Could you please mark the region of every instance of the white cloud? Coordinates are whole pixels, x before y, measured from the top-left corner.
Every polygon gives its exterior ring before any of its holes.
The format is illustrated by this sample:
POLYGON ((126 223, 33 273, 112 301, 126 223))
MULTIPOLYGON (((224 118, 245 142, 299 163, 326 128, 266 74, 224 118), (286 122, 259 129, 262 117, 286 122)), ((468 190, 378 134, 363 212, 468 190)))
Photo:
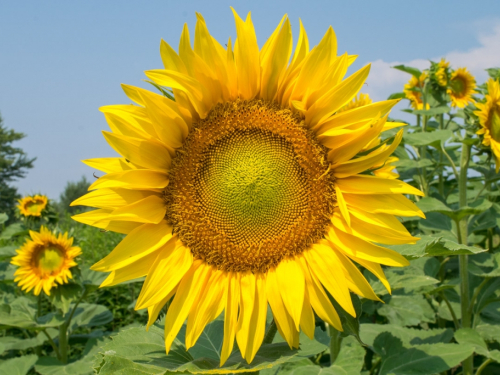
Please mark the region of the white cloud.
MULTIPOLYGON (((488 34, 479 34, 477 39, 479 46, 466 51, 451 51, 442 56, 436 57, 430 60, 438 61, 444 56, 450 62, 454 68, 463 67, 467 67, 476 78, 479 83, 484 82, 487 77, 486 68, 496 67, 500 67, 500 22, 497 22, 488 34)), ((386 62, 382 60, 377 60, 373 62, 370 74, 364 91, 370 94, 374 100, 381 100, 385 99, 392 93, 402 91, 404 84, 409 80, 409 75, 405 73, 392 68, 393 66, 402 64, 423 69, 429 67, 429 61, 422 59, 403 62, 386 62)))

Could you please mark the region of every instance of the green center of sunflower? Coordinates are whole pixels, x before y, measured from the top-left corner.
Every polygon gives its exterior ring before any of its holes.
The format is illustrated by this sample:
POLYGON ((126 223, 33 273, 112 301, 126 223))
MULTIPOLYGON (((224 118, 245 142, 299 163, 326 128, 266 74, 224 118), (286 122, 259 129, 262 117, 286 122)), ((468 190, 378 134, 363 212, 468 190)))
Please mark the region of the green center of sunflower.
POLYGON ((466 85, 466 83, 462 77, 458 76, 451 80, 450 85, 452 90, 455 95, 461 95, 465 93, 466 85))
POLYGON ((43 275, 50 275, 55 271, 59 270, 62 265, 64 261, 64 256, 63 252, 59 249, 55 247, 41 248, 35 255, 34 259, 35 267, 39 269, 40 273, 43 275))
POLYGON ((335 205, 335 195, 333 191, 333 178, 328 172, 324 149, 304 127, 301 117, 264 101, 255 100, 248 102, 239 101, 217 105, 206 119, 199 121, 174 160, 169 186, 165 189, 165 198, 167 205, 167 220, 173 225, 181 240, 197 258, 226 271, 242 271, 263 272, 279 263, 283 258, 300 253, 324 236, 335 205))
POLYGON ((28 211, 33 214, 40 214, 40 213, 42 210, 43 201, 37 199, 33 199, 33 200, 27 203, 25 207, 27 211, 28 211))

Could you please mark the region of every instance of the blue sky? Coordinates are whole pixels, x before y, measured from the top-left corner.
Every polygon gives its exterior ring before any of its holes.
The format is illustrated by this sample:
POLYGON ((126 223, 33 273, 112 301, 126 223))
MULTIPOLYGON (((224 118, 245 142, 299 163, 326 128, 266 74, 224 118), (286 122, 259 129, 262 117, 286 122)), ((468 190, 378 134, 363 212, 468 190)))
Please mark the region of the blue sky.
POLYGON ((143 86, 143 71, 162 67, 158 49, 161 37, 176 49, 183 24, 187 23, 194 34, 195 11, 202 13, 212 34, 224 44, 230 35, 235 40, 234 22, 229 6, 233 5, 242 17, 250 10, 261 46, 286 12, 290 17, 295 37, 298 37, 298 18, 303 20, 311 45, 316 44, 331 24, 338 37, 339 53, 346 51, 359 57, 352 70, 373 62, 372 70, 365 90, 376 99, 383 99, 392 92, 400 91, 408 76, 389 67, 399 63, 411 64, 424 68, 428 60, 447 56, 455 66, 468 66, 480 81, 485 78, 484 67, 500 66, 500 1, 391 1, 260 1, 162 1, 0 1, 0 112, 7 127, 26 133, 27 137, 16 144, 38 160, 26 178, 16 183, 21 193, 43 193, 54 199, 58 198, 67 181, 77 181, 84 175, 92 179, 92 170, 79 161, 84 158, 115 156, 99 131, 109 129, 98 109, 101 105, 130 103, 120 89, 121 83, 143 86))

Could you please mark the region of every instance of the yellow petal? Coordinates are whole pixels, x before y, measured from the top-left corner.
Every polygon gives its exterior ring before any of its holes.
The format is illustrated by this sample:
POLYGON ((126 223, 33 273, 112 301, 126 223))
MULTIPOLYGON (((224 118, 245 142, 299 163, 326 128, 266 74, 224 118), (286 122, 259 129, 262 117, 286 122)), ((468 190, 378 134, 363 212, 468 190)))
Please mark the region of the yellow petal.
POLYGON ((305 289, 305 283, 303 274, 300 266, 294 259, 283 259, 276 268, 276 275, 279 288, 285 307, 294 320, 296 329, 298 332, 300 323, 300 316, 302 311, 305 289))
POLYGON ((109 157, 111 158, 98 158, 82 160, 83 163, 93 168, 106 173, 121 172, 127 170, 136 169, 131 163, 127 162, 125 158, 109 157))
POLYGON ((224 303, 225 297, 224 295, 227 288, 225 283, 226 279, 223 275, 224 271, 214 269, 202 291, 193 305, 188 318, 185 339, 186 350, 188 350, 195 344, 206 325, 217 317, 220 309, 220 305, 224 303))
POLYGON ((155 251, 122 268, 112 271, 105 280, 101 283, 100 288, 105 287, 112 286, 128 281, 142 277, 148 274, 148 272, 153 264, 161 249, 155 251))
POLYGON ((369 73, 370 68, 370 64, 369 64, 346 79, 319 98, 307 111, 305 121, 306 125, 312 127, 325 122, 330 116, 347 103, 358 93, 365 81, 369 73))
POLYGON ((154 324, 156 321, 160 312, 168 301, 173 297, 177 290, 177 285, 165 298, 156 304, 149 307, 148 308, 148 323, 147 321, 146 329, 148 330, 150 326, 154 324))
POLYGON ((334 175, 339 179, 351 176, 363 172, 380 163, 383 163, 394 151, 401 141, 403 134, 402 129, 396 136, 391 146, 385 148, 381 147, 367 155, 345 162, 333 165, 334 175))
POLYGON ((260 97, 266 100, 273 100, 277 93, 279 80, 290 58, 292 47, 292 36, 290 23, 287 17, 285 15, 282 20, 261 51, 260 55, 261 67, 261 80, 260 97), (284 19, 285 21, 283 27, 281 27, 284 19))
POLYGON ((162 61, 166 70, 173 70, 185 74, 188 72, 182 60, 172 47, 162 39, 160 45, 160 53, 162 61))
POLYGON ((311 249, 304 252, 304 256, 308 262, 310 272, 314 274, 333 297, 345 311, 355 317, 356 313, 354 309, 345 278, 332 249, 330 247, 323 244, 315 244, 311 249))
POLYGON ((92 266, 91 269, 98 271, 109 272, 128 265, 160 248, 172 237, 172 228, 164 221, 159 224, 144 224, 134 230, 118 244, 110 254, 92 266))
POLYGON ((399 216, 418 216, 425 219, 425 216, 421 210, 411 201, 402 195, 396 194, 387 195, 381 194, 373 195, 345 194, 345 199, 348 205, 370 213, 384 213, 399 216))
POLYGON ((386 265, 400 267, 409 265, 408 260, 398 253, 394 251, 374 244, 340 230, 335 227, 331 227, 328 236, 331 242, 339 249, 349 256, 354 256, 361 259, 386 265))
POLYGON ((238 15, 235 10, 231 7, 234 15, 236 25, 237 37, 234 48, 234 56, 238 80, 238 87, 241 99, 248 100, 255 98, 258 94, 260 89, 260 72, 259 49, 255 32, 250 13, 249 13, 245 22, 238 15))
POLYGON ((76 206, 80 205, 100 208, 113 210, 120 207, 133 203, 152 195, 161 196, 161 193, 145 190, 134 190, 119 188, 104 188, 102 189, 95 190, 79 198, 71 203, 70 206, 76 206))
POLYGON ((364 277, 356 266, 344 255, 340 252, 334 249, 333 253, 334 253, 343 269, 349 289, 360 296, 372 300, 381 301, 376 295, 368 282, 364 277))
POLYGON ((397 104, 400 100, 390 100, 377 102, 350 110, 333 116, 323 123, 319 123, 311 128, 319 134, 323 134, 331 129, 347 127, 352 124, 371 120, 379 114, 383 116, 387 114, 393 106, 397 104))
POLYGON ((335 186, 335 190, 337 202, 339 206, 340 211, 344 219, 347 223, 348 226, 350 226, 350 217, 349 212, 347 208, 346 202, 343 196, 342 192, 338 186, 335 186))
POLYGON ((193 263, 193 257, 189 249, 183 246, 181 242, 173 238, 166 245, 162 247, 161 251, 155 261, 152 265, 144 283, 136 304, 136 309, 140 309, 151 306, 164 299, 181 280, 191 267, 193 263))
POLYGON ((152 195, 145 198, 125 206, 119 208, 109 213, 107 218, 101 219, 104 221, 128 221, 144 223, 150 223, 157 224, 161 222, 165 216, 166 210, 166 206, 164 200, 156 195, 152 195))
POLYGON ((309 298, 307 290, 304 296, 304 301, 301 316, 300 326, 303 332, 312 340, 314 339, 315 327, 315 318, 309 298))
POLYGON ((171 157, 168 149, 158 142, 151 140, 144 140, 137 138, 133 138, 122 135, 107 132, 103 131, 103 134, 109 144, 119 153, 124 157, 133 163, 146 168, 167 172, 171 164, 171 157))
POLYGON ((171 345, 185 321, 194 302, 197 298, 208 278, 211 266, 207 266, 200 260, 196 260, 182 279, 178 287, 177 292, 168 310, 165 322, 165 340, 166 354, 170 351, 171 345))
POLYGON ((391 294, 391 290, 390 285, 386 277, 380 264, 363 259, 347 254, 347 256, 368 270, 372 273, 378 278, 388 291, 391 294))
POLYGON ((227 277, 228 289, 226 296, 226 303, 224 321, 224 336, 220 359, 220 367, 227 361, 233 349, 236 332, 236 329, 238 317, 238 309, 240 298, 240 287, 239 274, 237 273, 230 272, 227 277))
POLYGON ((278 277, 275 269, 268 271, 266 279, 266 292, 270 307, 271 307, 274 319, 276 323, 280 328, 280 333, 287 342, 291 349, 293 348, 294 340, 294 334, 297 330, 293 320, 283 302, 278 281, 278 277))
POLYGON ((421 196, 425 195, 421 191, 402 181, 393 179, 387 179, 366 175, 357 175, 339 179, 335 181, 344 193, 355 194, 411 194, 421 196), (366 189, 366 185, 371 188, 366 189))
POLYGON ((140 170, 133 170, 121 172, 111 173, 101 177, 90 186, 88 190, 93 190, 97 188, 116 188, 122 187, 132 189, 158 189, 165 188, 168 184, 167 174, 163 172, 142 169, 140 170))
POLYGON ((300 262, 305 278, 307 290, 311 305, 316 313, 320 318, 340 331, 343 331, 340 319, 322 286, 314 274, 310 272, 310 268, 304 256, 299 256, 298 258, 300 262))

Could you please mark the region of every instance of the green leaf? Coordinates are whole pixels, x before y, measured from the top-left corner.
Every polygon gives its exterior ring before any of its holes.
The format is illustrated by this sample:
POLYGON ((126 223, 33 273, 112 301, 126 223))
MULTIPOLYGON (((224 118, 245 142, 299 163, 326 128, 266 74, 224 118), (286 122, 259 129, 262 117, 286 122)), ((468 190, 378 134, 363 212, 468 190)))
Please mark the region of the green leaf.
MULTIPOLYGON (((24 350, 42 345, 47 341, 47 337, 41 332, 35 337, 27 339, 23 339, 16 337, 12 336, 8 336, 0 337, 0 345, 4 351, 11 350, 24 350)), ((52 338, 58 331, 49 328, 48 333, 52 338)))
POLYGON ((343 330, 342 335, 343 337, 351 335, 355 337, 360 343, 361 341, 359 335, 359 318, 362 311, 362 307, 361 302, 358 296, 352 293, 351 292, 351 297, 356 314, 356 317, 354 317, 345 311, 338 303, 335 299, 330 296, 330 300, 335 308, 340 318, 343 330))
MULTIPOLYGON (((454 321, 450 311, 448 305, 443 301, 442 300, 438 308, 438 314, 440 318, 450 321, 454 321)), ((460 303, 452 301, 449 301, 457 319, 461 319, 461 307, 460 303)))
POLYGON ((390 95, 387 99, 387 100, 400 99, 405 98, 406 96, 404 92, 396 92, 398 93, 394 93, 390 95))
POLYGON ((82 282, 85 286, 86 288, 92 290, 90 291, 97 289, 106 278, 108 275, 108 273, 98 272, 92 270, 88 267, 82 268, 81 275, 82 282))
POLYGON ((80 285, 73 283, 69 283, 67 284, 59 285, 51 290, 51 295, 47 297, 53 305, 62 310, 65 315, 68 311, 71 303, 79 297, 82 289, 80 285))
POLYGON ((65 375, 69 374, 74 375, 90 375, 95 373, 92 367, 94 359, 100 348, 108 339, 102 338, 97 339, 93 338, 88 341, 80 359, 67 364, 62 363, 53 357, 43 357, 38 360, 35 366, 35 370, 42 375, 65 375))
MULTIPOLYGON (((205 328, 206 333, 204 337, 200 337, 199 342, 187 352, 182 342, 185 330, 185 325, 173 344, 168 356, 165 352, 163 329, 157 326, 152 326, 147 333, 144 327, 125 330, 113 337, 111 341, 102 347, 100 351, 102 357, 99 361, 99 375, 118 374, 163 374, 167 372, 181 372, 185 371, 193 374, 229 372, 237 373, 255 371, 276 366, 300 355, 301 350, 291 350, 286 343, 277 343, 262 345, 251 364, 247 364, 236 349, 222 368, 219 367, 220 349, 222 345, 223 327, 224 322, 216 319, 205 328)), ((316 349, 314 355, 327 349, 325 345, 315 342, 316 349)), ((301 334, 301 348, 307 345, 307 339, 301 334)))
POLYGON ((422 295, 413 295, 409 296, 401 295, 393 295, 388 302, 380 307, 377 311, 381 315, 386 317, 390 323, 403 326, 414 326, 418 325, 422 322, 432 323, 435 322, 435 313, 429 304, 422 295))
POLYGON ((17 255, 16 248, 15 246, 3 246, 5 247, 0 247, 0 258, 4 258, 11 257, 17 255))
POLYGON ((414 76, 415 78, 419 79, 422 73, 419 69, 402 65, 396 65, 398 66, 394 66, 393 68, 410 74, 414 76))
POLYGON ((11 281, 13 281, 15 277, 14 278, 14 274, 17 269, 17 267, 13 265, 8 262, 1 262, 0 265, 0 282, 11 281))
POLYGON ((9 216, 5 213, 1 212, 3 213, 0 213, 0 224, 2 224, 6 222, 8 220, 9 216))
POLYGON ((29 370, 33 367, 38 358, 36 355, 29 355, 10 359, 4 361, 0 363, 0 374, 17 375, 23 375, 27 374, 29 370))
POLYGON ((354 337, 347 337, 342 340, 341 349, 337 358, 334 364, 331 368, 334 374, 359 375, 363 366, 364 362, 365 350, 360 344, 354 337))
POLYGON ((481 336, 485 341, 490 342, 496 341, 496 342, 500 343, 500 325, 483 324, 479 324, 475 329, 481 336))
POLYGON ((456 340, 459 344, 467 344, 474 347, 474 352, 486 356, 488 355, 488 349, 487 345, 484 340, 478 332, 471 328, 461 328, 455 332, 454 336, 456 340))
POLYGON ((440 213, 434 212, 428 212, 425 219, 420 219, 418 223, 419 228, 425 231, 431 230, 432 232, 439 231, 445 231, 450 232, 452 229, 452 222, 450 218, 440 213))
POLYGON ((28 230, 25 228, 23 224, 19 223, 15 223, 6 227, 4 231, 0 234, 0 240, 9 240, 13 237, 24 235, 28 234, 28 230))
MULTIPOLYGON (((80 303, 77 308, 71 322, 70 327, 71 332, 77 328, 101 326, 107 324, 113 320, 113 316, 111 312, 107 307, 98 304, 94 304, 80 303)), ((73 309, 73 303, 70 307, 70 311, 73 309)), ((67 315, 71 313, 69 312, 66 315, 65 319, 67 319, 67 315)))
POLYGON ((500 325, 500 301, 490 302, 481 312, 480 315, 481 321, 488 324, 499 325, 500 325))
POLYGON ((469 272, 474 275, 481 277, 500 277, 500 253, 483 253, 476 257, 472 257, 469 262, 469 272))
POLYGON ((420 160, 419 161, 411 159, 407 159, 403 160, 400 160, 393 163, 398 169, 409 169, 418 168, 420 169, 428 167, 433 165, 432 161, 428 159, 420 160))
POLYGON ((415 204, 425 213, 432 212, 437 212, 441 213, 446 214, 454 211, 444 203, 441 201, 435 198, 429 197, 425 197, 421 199, 415 204))
POLYGON ((453 133, 449 130, 439 130, 432 132, 423 132, 407 134, 404 137, 405 144, 406 143, 416 147, 427 146, 432 146, 436 148, 436 149, 440 149, 440 145, 452 137, 453 133))
POLYGON ((493 204, 489 201, 484 199, 480 199, 474 202, 471 202, 469 206, 463 207, 459 209, 455 210, 449 207, 444 203, 435 198, 429 197, 424 197, 415 204, 425 213, 430 212, 438 212, 448 216, 453 220, 459 221, 465 217, 471 215, 476 215, 481 213, 489 209, 493 204))
POLYGON ((63 322, 63 318, 59 315, 52 313, 46 315, 38 318, 36 318, 37 308, 34 302, 25 297, 20 297, 9 303, 4 303, 0 305, 0 325, 17 327, 21 328, 32 329, 45 327, 45 328, 58 326, 63 322))
POLYGON ((388 332, 400 339, 405 347, 424 344, 445 343, 450 342, 453 337, 453 330, 449 328, 443 329, 431 329, 427 330, 404 327, 392 324, 368 324, 361 324, 360 335, 363 342, 368 346, 372 347, 377 336, 384 332, 388 332))
POLYGON ((481 253, 487 251, 487 250, 481 248, 459 244, 453 241, 444 238, 438 234, 433 235, 426 235, 420 236, 421 239, 415 244, 396 245, 388 246, 387 247, 410 259, 415 259, 423 257, 448 256, 457 255, 471 255, 481 253))
POLYGON ((440 106, 438 107, 432 108, 425 110, 414 110, 413 113, 414 114, 418 115, 433 116, 450 112, 451 108, 447 106, 440 106))

